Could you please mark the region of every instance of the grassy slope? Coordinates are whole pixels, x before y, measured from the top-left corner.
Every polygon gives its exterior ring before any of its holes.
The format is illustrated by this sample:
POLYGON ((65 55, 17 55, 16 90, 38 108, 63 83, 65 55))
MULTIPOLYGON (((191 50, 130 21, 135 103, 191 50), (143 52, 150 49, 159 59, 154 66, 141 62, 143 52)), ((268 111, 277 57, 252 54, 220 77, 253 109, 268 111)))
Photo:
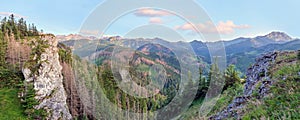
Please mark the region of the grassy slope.
POLYGON ((0 112, 0 120, 25 120, 28 118, 23 114, 24 110, 21 106, 20 100, 17 96, 18 92, 18 89, 14 88, 1 88, 0 91, 0 112))
POLYGON ((260 100, 253 98, 247 105, 243 110, 245 113, 242 119, 248 120, 253 119, 300 119, 300 74, 299 76, 300 68, 300 62, 297 58, 296 53, 290 53, 281 55, 276 59, 276 63, 271 66, 270 70, 270 74, 271 78, 274 82, 270 89, 270 94, 266 97, 260 100))
POLYGON ((17 72, 14 70, 7 69, 2 66, 0 66, 0 120, 24 120, 28 119, 24 112, 24 107, 23 109, 21 102, 19 97, 18 99, 18 93, 20 92, 19 87, 18 87, 23 78, 23 76, 18 72, 17 72))
MULTIPOLYGON (((257 90, 254 91, 252 99, 248 102, 242 110, 241 110, 243 114, 241 118, 245 120, 258 119, 300 119, 300 74, 299 76, 300 68, 300 62, 297 58, 297 52, 287 53, 281 54, 276 58, 276 62, 269 68, 270 73, 269 74, 274 83, 270 88, 269 95, 261 99, 256 98, 255 94, 258 93, 259 83, 256 87, 257 90)), ((226 94, 222 94, 216 105, 213 109, 210 114, 211 115, 215 114, 225 108, 239 92, 235 92, 230 89, 223 92, 226 94)), ((241 87, 237 87, 236 90, 242 90, 241 87)))
MULTIPOLYGON (((235 97, 241 95, 243 91, 243 84, 235 84, 235 85, 229 88, 223 92, 220 96, 220 97, 214 106, 208 114, 208 116, 209 116, 216 113, 220 111, 226 107, 231 103, 234 98, 235 97)), ((202 104, 202 100, 196 100, 198 101, 194 101, 191 106, 181 117, 182 119, 189 120, 195 120, 199 119, 199 109, 200 109, 202 104)), ((203 118, 206 119, 208 118, 203 118)))
MULTIPOLYGON (((270 89, 270 94, 264 98, 258 99, 254 96, 250 102, 242 109, 243 113, 244 113, 242 119, 248 120, 255 119, 300 119, 300 72, 300 60, 297 60, 297 52, 292 52, 290 53, 282 54, 277 57, 276 62, 270 68, 270 74, 271 78, 274 82, 270 89)), ((242 94, 244 85, 240 84, 232 87, 224 91, 211 111, 207 116, 213 115, 217 113, 222 110, 230 104, 234 98, 242 94)), ((191 107, 182 117, 184 119, 197 119, 199 109, 201 105, 201 102, 195 102, 191 107)), ((232 117, 228 119, 233 119, 232 117)))

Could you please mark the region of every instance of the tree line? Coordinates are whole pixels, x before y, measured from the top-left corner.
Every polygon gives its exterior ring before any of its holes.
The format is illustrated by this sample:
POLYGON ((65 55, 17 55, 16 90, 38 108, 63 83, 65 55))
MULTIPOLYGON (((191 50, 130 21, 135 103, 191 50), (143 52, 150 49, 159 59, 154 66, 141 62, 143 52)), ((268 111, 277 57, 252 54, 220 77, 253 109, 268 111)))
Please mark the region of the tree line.
MULTIPOLYGON (((109 67, 105 66, 99 67, 99 77, 98 81, 102 87, 106 96, 111 102, 115 104, 120 108, 124 110, 131 111, 137 113, 145 113, 148 115, 142 117, 146 118, 151 117, 156 110, 160 109, 170 103, 173 98, 169 96, 174 96, 179 93, 170 94, 175 91, 176 91, 176 87, 165 87, 169 85, 166 85, 157 95, 147 98, 142 98, 144 99, 134 97, 127 94, 120 89, 115 81, 115 77, 109 67)), ((209 88, 210 87, 214 87, 214 84, 219 84, 215 86, 220 85, 220 82, 224 82, 224 86, 222 90, 223 91, 237 84, 241 84, 241 79, 240 77, 241 73, 236 69, 234 65, 229 65, 225 71, 223 72, 220 71, 217 64, 211 64, 209 71, 205 74, 203 68, 199 68, 199 85, 195 85, 194 81, 190 80, 185 84, 185 88, 190 88, 186 91, 185 89, 182 93, 181 97, 183 98, 187 97, 191 97, 190 93, 192 89, 196 89, 198 89, 194 101, 199 100, 204 98, 209 88), (213 80, 213 84, 209 83, 213 80), (194 86, 198 87, 199 88, 194 88, 194 86)), ((175 107, 183 105, 185 101, 176 101, 175 99, 176 103, 175 107)), ((105 113, 105 116, 114 116, 114 110, 105 113)), ((166 110, 166 113, 175 113, 181 110, 173 109, 175 110, 166 110)), ((129 117, 126 115, 116 114, 120 117, 129 117)), ((168 115, 163 115, 167 118, 168 115)), ((168 117, 171 118, 172 115, 168 117)), ((168 84, 170 83, 165 83, 168 84)))
POLYGON ((12 13, 9 17, 5 17, 1 19, 1 16, 0 17, 1 20, 0 25, 0 65, 2 66, 6 65, 5 57, 7 52, 8 43, 10 38, 14 38, 17 41, 23 39, 27 38, 25 37, 35 36, 39 36, 40 33, 44 30, 38 31, 36 26, 32 23, 33 24, 28 24, 23 18, 17 19, 12 13))
MULTIPOLYGON (((195 100, 202 98, 204 98, 210 86, 211 81, 214 80, 213 82, 214 82, 213 84, 223 83, 223 85, 222 92, 236 84, 240 84, 241 82, 241 76, 240 78, 241 72, 236 69, 235 65, 229 65, 224 72, 221 72, 219 69, 217 64, 215 63, 210 66, 210 68, 207 77, 205 76, 203 68, 200 67, 199 70, 199 81, 198 90, 196 95, 195 100)), ((221 85, 217 85, 215 86, 219 86, 221 85)))
MULTIPOLYGON (((1 25, 0 29, 3 34, 14 35, 16 39, 22 39, 27 36, 38 36, 40 32, 39 30, 38 32, 36 25, 35 27, 34 23, 28 24, 27 23, 24 19, 25 18, 16 19, 14 15, 12 14, 7 18, 8 17, 4 17, 1 21, 0 25, 1 25)), ((43 31, 42 29, 41 32, 43 31)))

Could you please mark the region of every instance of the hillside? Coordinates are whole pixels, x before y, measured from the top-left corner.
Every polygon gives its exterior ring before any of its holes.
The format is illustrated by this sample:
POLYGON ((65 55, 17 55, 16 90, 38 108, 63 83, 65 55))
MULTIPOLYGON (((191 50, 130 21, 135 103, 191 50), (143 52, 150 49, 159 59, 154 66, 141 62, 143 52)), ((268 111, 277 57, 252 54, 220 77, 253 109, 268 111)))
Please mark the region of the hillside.
MULTIPOLYGON (((119 42, 125 42, 122 44, 129 46, 131 45, 136 46, 145 44, 149 43, 153 43, 165 45, 166 44, 175 47, 171 49, 180 49, 181 44, 189 44, 193 49, 195 53, 199 59, 199 62, 203 62, 211 64, 211 57, 208 49, 207 44, 217 44, 224 43, 227 59, 227 64, 234 64, 244 75, 248 67, 254 62, 255 62, 255 58, 262 54, 276 50, 297 50, 300 46, 299 39, 294 39, 285 33, 283 32, 272 32, 266 35, 249 38, 237 38, 232 40, 224 41, 220 41, 212 43, 210 42, 203 42, 198 40, 194 40, 190 42, 169 42, 165 40, 157 38, 149 39, 140 39, 142 38, 134 39, 119 38, 112 41, 108 38, 103 38, 98 40, 92 40, 84 39, 79 40, 74 38, 75 39, 64 38, 67 40, 61 40, 61 43, 65 44, 73 49, 75 54, 81 57, 85 57, 94 56, 94 54, 106 49, 108 46, 115 45, 119 42)), ((163 49, 157 48, 156 52, 163 49)))
MULTIPOLYGON (((0 82, 0 88, 1 108, 0 119, 131 119, 198 119, 199 110, 209 89, 213 88, 224 80, 224 88, 218 87, 222 93, 215 106, 209 114, 209 119, 225 119, 229 118, 238 119, 299 119, 299 88, 300 56, 299 51, 283 51, 299 49, 299 39, 293 39, 284 33, 280 32, 273 32, 267 35, 253 38, 241 38, 224 42, 226 49, 229 66, 223 72, 219 69, 217 63, 210 63, 210 55, 206 43, 195 40, 189 43, 185 42, 169 42, 158 38, 148 39, 141 38, 135 39, 130 39, 115 37, 104 38, 98 41, 96 38, 77 35, 61 36, 56 37, 51 34, 43 34, 32 24, 29 28, 23 18, 18 20, 11 16, 7 19, 2 20, 0 30, 0 82), (196 56, 187 53, 186 49, 194 49, 196 56), (199 71, 194 69, 190 72, 189 67, 196 67, 199 71), (239 72, 244 68, 248 68, 246 71, 239 72), (264 52, 268 54, 261 56, 264 52), (279 52, 274 50, 283 50, 279 52)), ((215 100, 214 97, 208 100, 215 100)))
POLYGON ((300 52, 292 51, 288 51, 286 52, 277 52, 269 53, 256 59, 256 61, 254 65, 248 69, 246 82, 244 88, 243 93, 235 94, 226 94, 221 96, 211 115, 213 115, 208 119, 226 119, 230 118, 239 119, 300 119, 299 113, 300 103, 299 99, 300 97, 300 73, 299 75, 300 67, 300 52), (233 99, 229 100, 225 101, 225 97, 233 99), (237 96, 233 98, 236 94, 237 96))
POLYGON ((6 112, 9 114, 1 115, 1 119, 70 119, 72 118, 67 105, 67 96, 63 84, 63 79, 61 61, 66 61, 65 57, 59 55, 61 48, 58 48, 58 43, 53 34, 44 34, 37 30, 36 26, 34 24, 28 25, 24 19, 15 19, 13 14, 7 20, 6 16, 1 22, 0 33, 0 51, 1 55, 0 64, 0 78, 1 82, 0 89, 1 98, 3 98, 1 110, 6 112))

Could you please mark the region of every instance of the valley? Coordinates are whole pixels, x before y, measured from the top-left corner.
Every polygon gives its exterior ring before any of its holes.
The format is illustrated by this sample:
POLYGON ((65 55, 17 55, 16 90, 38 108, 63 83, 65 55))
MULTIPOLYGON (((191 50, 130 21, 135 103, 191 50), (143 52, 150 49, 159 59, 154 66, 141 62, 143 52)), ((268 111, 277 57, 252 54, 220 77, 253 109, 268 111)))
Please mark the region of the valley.
POLYGON ((15 19, 12 14, 8 19, 4 18, 1 23, 0 36, 0 88, 1 108, 0 119, 7 119, 12 115, 16 119, 114 119, 299 119, 299 107, 300 49, 300 40, 289 36, 283 32, 272 32, 266 35, 249 38, 239 38, 227 41, 207 42, 201 42, 201 40, 194 40, 190 42, 172 42, 158 38, 142 38, 132 39, 115 36, 104 38, 99 38, 74 34, 56 36, 52 34, 47 34, 37 30, 34 24, 29 26, 24 19, 15 19), (211 56, 208 45, 217 45, 222 43, 225 48, 227 63, 225 70, 219 69, 217 56, 211 56), (203 109, 202 105, 208 107, 203 109))

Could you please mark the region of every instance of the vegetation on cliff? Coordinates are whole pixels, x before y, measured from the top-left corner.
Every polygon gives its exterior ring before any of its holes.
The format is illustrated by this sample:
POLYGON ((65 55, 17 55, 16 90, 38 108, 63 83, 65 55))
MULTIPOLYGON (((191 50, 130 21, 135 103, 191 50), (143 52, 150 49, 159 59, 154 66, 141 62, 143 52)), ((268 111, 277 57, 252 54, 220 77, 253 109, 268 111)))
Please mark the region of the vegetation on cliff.
MULTIPOLYGON (((253 88, 249 89, 253 92, 249 95, 244 91, 249 90, 248 89, 244 89, 242 85, 236 85, 227 90, 225 90, 209 115, 218 115, 210 118, 213 119, 227 119, 229 118, 251 120, 249 119, 299 119, 300 91, 300 67, 299 56, 300 52, 292 51, 287 51, 283 52, 275 52, 275 57, 273 61, 272 59, 267 67, 266 75, 265 73, 257 73, 257 75, 252 72, 251 71, 248 75, 260 77, 254 84, 253 88), (232 106, 237 104, 239 106, 232 106)), ((271 56, 263 56, 262 59, 269 59, 271 56)), ((257 63, 253 66, 258 66, 257 63)), ((245 81, 250 83, 252 81, 245 81)), ((267 63, 263 61, 262 63, 267 63)))
MULTIPOLYGON (((2 115, 0 119, 28 119, 41 118, 43 112, 39 110, 35 110, 34 107, 38 102, 38 101, 34 99, 35 95, 35 92, 32 84, 24 86, 24 77, 21 71, 22 67, 28 59, 24 53, 28 52, 28 56, 32 52, 36 53, 41 51, 45 44, 36 43, 36 46, 43 46, 38 48, 37 47, 33 47, 33 49, 26 49, 33 46, 29 43, 34 41, 40 37, 40 33, 34 24, 27 24, 23 18, 17 19, 12 14, 8 18, 4 17, 1 21, 0 26, 0 79, 0 96, 2 101, 1 106, 1 111, 7 111, 2 115), (14 50, 18 48, 20 50, 14 50), (23 95, 24 92, 27 95, 23 95)), ((31 55, 31 59, 36 56, 31 55)), ((36 66, 35 64, 30 66, 36 66)))
POLYGON ((243 119, 300 119, 300 100, 300 63, 299 58, 297 61, 297 53, 299 56, 300 52, 287 52, 278 55, 275 63, 270 66, 269 69, 270 70, 269 75, 271 78, 273 84, 271 85, 267 95, 263 97, 259 96, 258 95, 259 90, 258 86, 253 94, 254 97, 248 103, 243 110, 244 112, 243 119))

